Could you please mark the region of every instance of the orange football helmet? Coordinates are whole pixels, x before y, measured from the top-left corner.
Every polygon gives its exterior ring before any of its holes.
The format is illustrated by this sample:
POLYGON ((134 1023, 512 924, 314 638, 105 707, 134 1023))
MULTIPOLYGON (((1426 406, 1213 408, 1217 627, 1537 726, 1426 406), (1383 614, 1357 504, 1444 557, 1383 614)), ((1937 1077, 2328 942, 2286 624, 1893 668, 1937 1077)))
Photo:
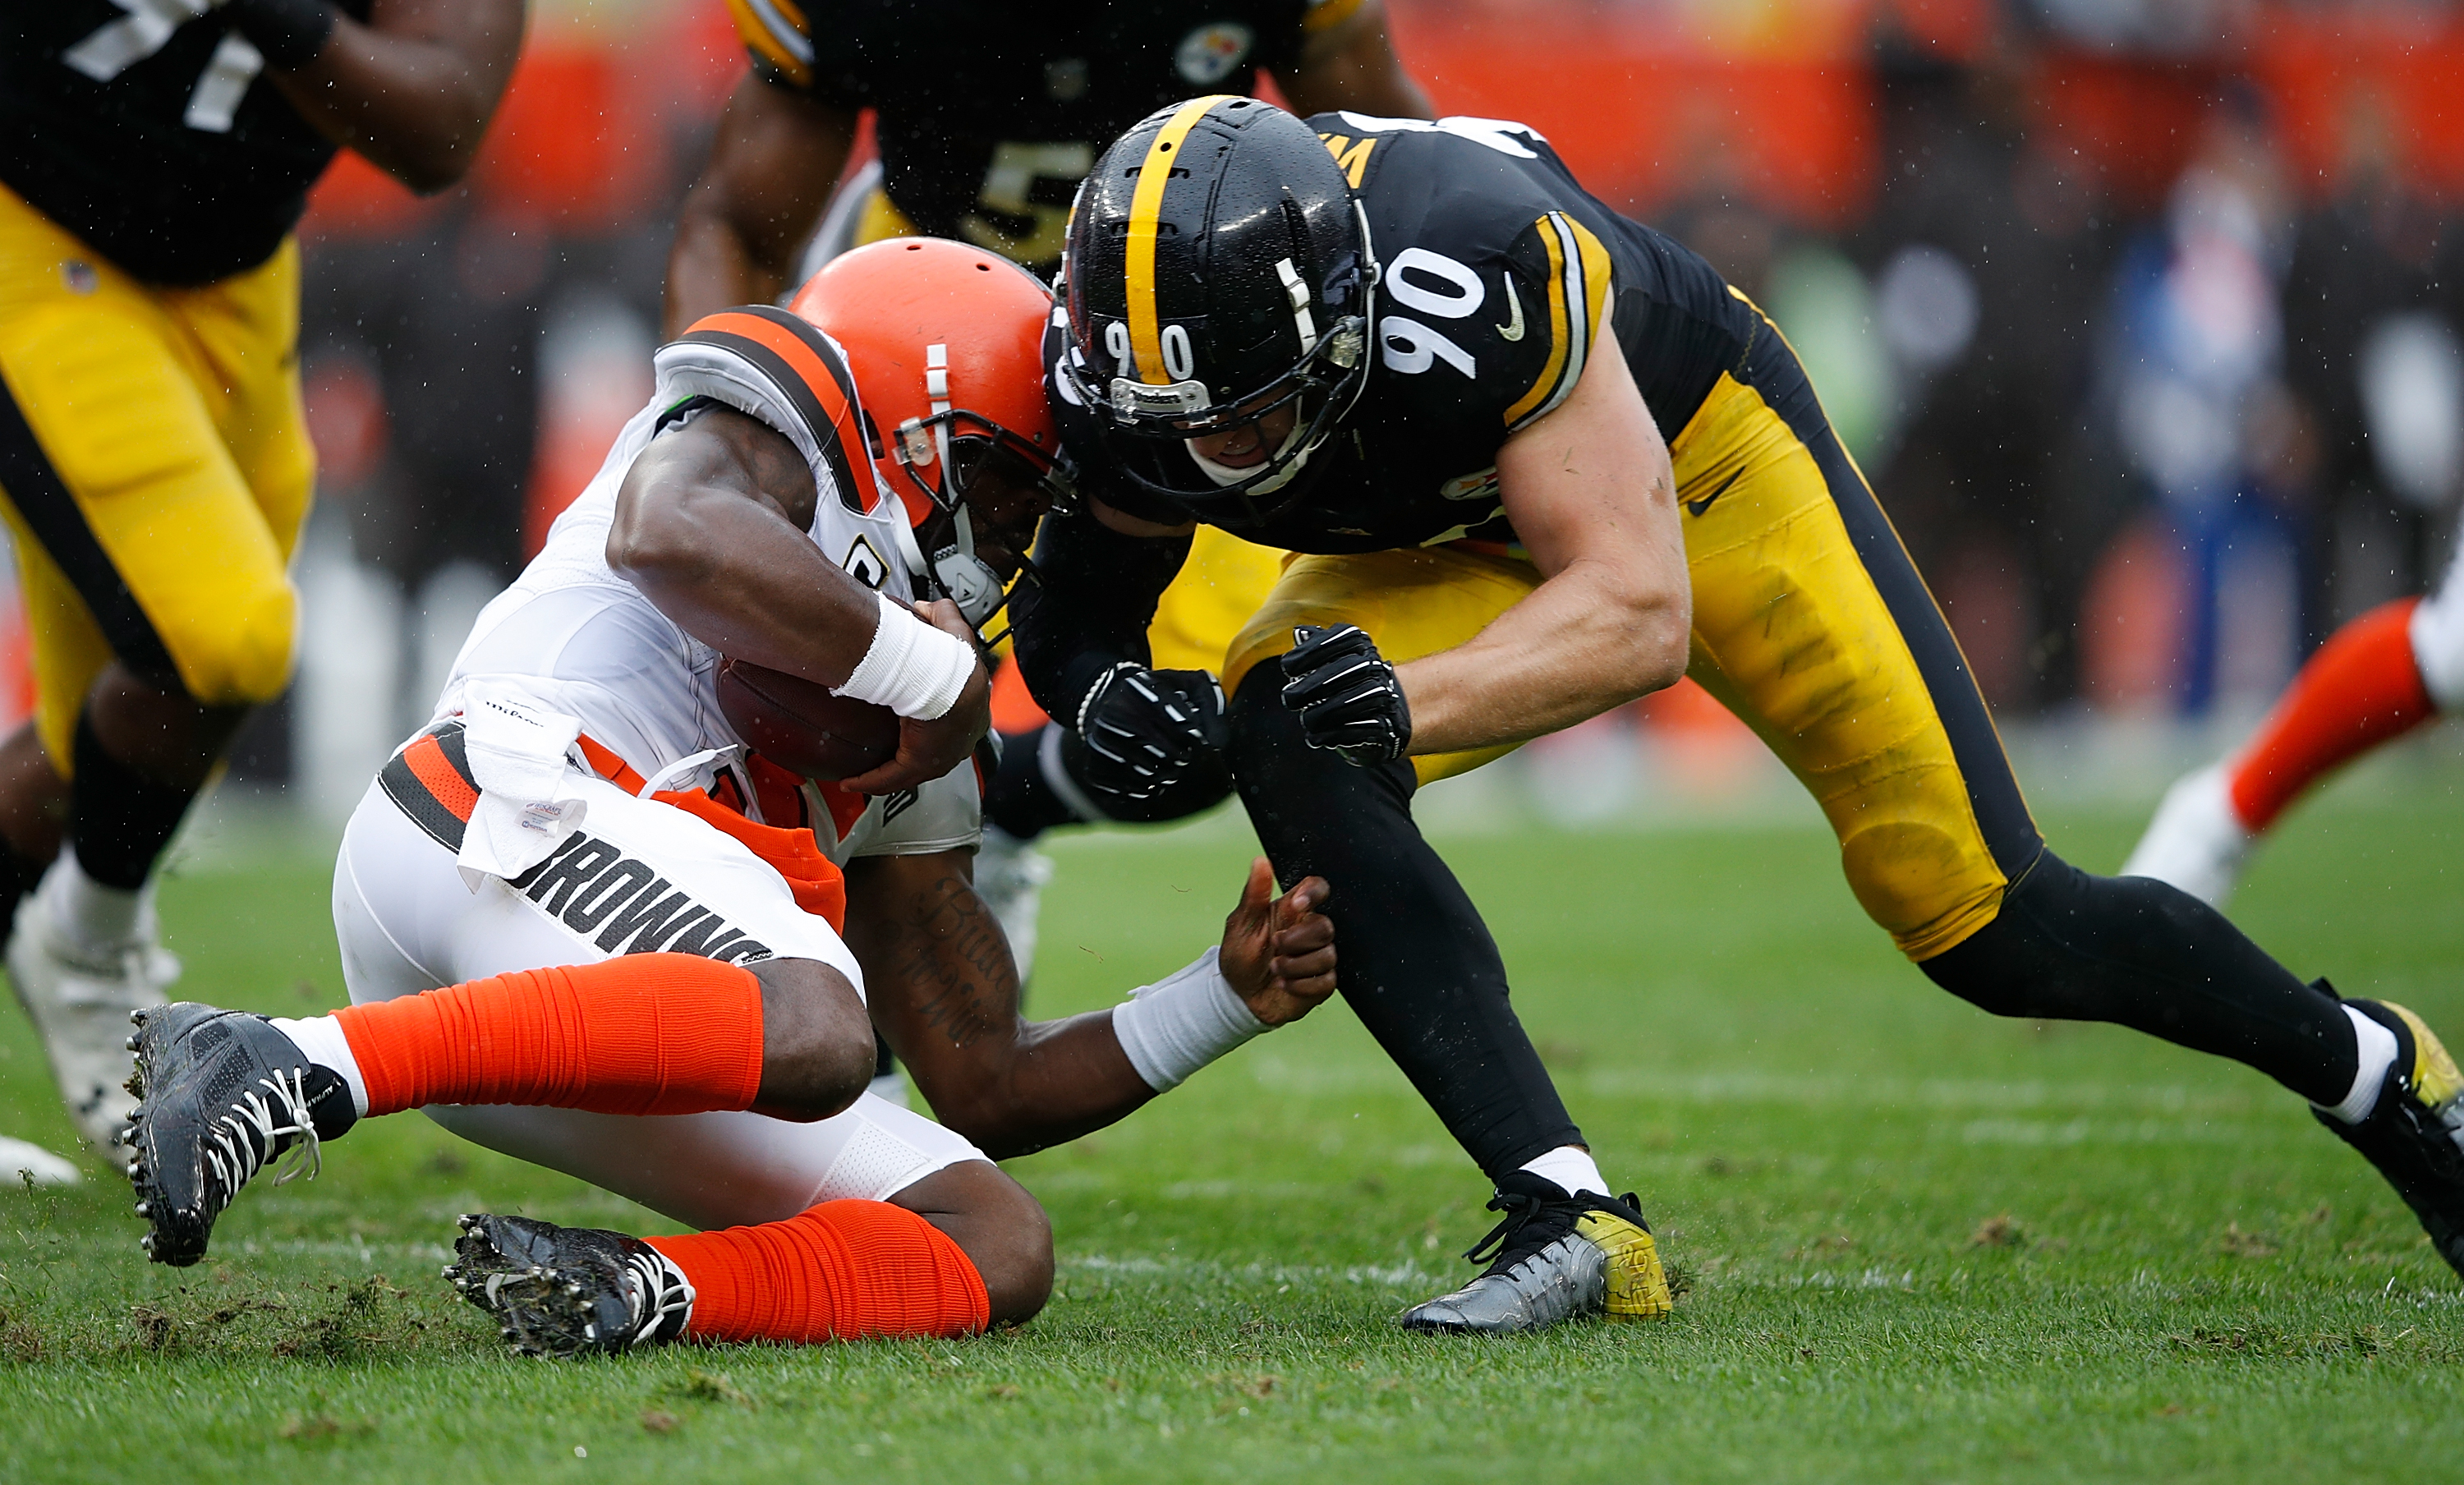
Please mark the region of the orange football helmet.
POLYGON ((830 335, 845 351, 870 425, 867 431, 877 471, 905 504, 935 581, 978 625, 999 608, 1003 578, 974 554, 978 531, 1015 557, 1023 556, 1036 518, 1069 496, 1067 480, 1056 468, 1059 437, 1044 395, 1042 342, 1055 303, 1049 291, 1023 269, 993 254, 957 242, 933 238, 894 238, 859 247, 830 261, 800 290, 788 307, 830 335))

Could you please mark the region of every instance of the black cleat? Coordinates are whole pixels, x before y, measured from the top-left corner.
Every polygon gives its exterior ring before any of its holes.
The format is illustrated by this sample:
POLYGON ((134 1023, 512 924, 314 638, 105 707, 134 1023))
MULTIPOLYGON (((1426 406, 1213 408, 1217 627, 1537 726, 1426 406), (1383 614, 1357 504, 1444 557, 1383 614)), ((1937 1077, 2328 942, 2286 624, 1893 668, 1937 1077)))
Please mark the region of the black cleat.
POLYGON ((462 1216, 455 1260, 443 1273, 467 1300, 494 1316, 516 1354, 557 1357, 615 1353, 671 1341, 683 1335, 695 1296, 680 1268, 641 1239, 614 1231, 561 1227, 535 1219, 481 1213, 462 1216))
POLYGON ((1507 1216, 1463 1256, 1489 1266, 1463 1289, 1417 1305, 1397 1318, 1404 1328, 1452 1333, 1508 1334, 1539 1329, 1586 1313, 1604 1312, 1614 1320, 1662 1319, 1674 1308, 1655 1244, 1631 1194, 1617 1200, 1588 1192, 1570 1195, 1547 1179, 1518 1171, 1506 1175, 1488 1208, 1507 1216))
POLYGON ((185 1268, 204 1256, 213 1224, 238 1192, 270 1160, 299 1152, 275 1179, 276 1185, 319 1170, 321 1141, 345 1133, 358 1116, 346 1082, 331 1069, 312 1064, 290 1039, 261 1017, 191 1002, 132 1012, 136 1068, 126 1087, 141 1099, 119 1141, 129 1153, 126 1170, 151 1230, 141 1244, 152 1260, 185 1268))
POLYGON ((2358 1124, 2348 1124, 2321 1110, 2313 1109, 2318 1119, 2369 1160, 2418 1217, 2443 1259, 2464 1275, 2464 1076, 2433 1032, 2409 1009, 2388 1003, 2353 999, 2343 1003, 2386 1027, 2396 1037, 2398 1051, 2371 1113, 2358 1124))

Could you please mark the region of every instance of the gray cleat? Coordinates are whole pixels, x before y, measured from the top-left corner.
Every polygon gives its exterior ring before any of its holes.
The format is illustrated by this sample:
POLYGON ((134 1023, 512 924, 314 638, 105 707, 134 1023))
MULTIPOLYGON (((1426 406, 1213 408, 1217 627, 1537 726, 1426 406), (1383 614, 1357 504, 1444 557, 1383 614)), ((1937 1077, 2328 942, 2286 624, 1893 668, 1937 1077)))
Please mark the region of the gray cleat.
POLYGON ((1673 1306, 1652 1236, 1631 1195, 1617 1201, 1590 1192, 1570 1196, 1551 1182, 1520 1170, 1505 1177, 1488 1208, 1507 1214, 1465 1257, 1490 1259, 1485 1272, 1463 1288, 1408 1309, 1397 1319, 1406 1328, 1448 1333, 1510 1334, 1538 1329, 1582 1315, 1604 1311, 1614 1320, 1666 1317, 1673 1306))
POLYGON ((280 1163, 274 1185, 318 1171, 322 1141, 347 1132, 358 1117, 348 1086, 337 1072, 311 1062, 297 1045, 261 1016, 186 1002, 130 1013, 138 1032, 126 1040, 137 1058, 126 1087, 141 1099, 119 1141, 128 1153, 126 1170, 150 1230, 140 1243, 152 1260, 181 1268, 204 1257, 213 1225, 242 1188, 271 1163, 280 1163))
POLYGON ((529 1218, 480 1213, 461 1216, 455 1261, 443 1272, 462 1297, 496 1319, 502 1335, 517 1354, 566 1357, 588 1353, 610 1354, 674 1340, 685 1332, 695 1295, 684 1273, 650 1245, 628 1235, 606 1230, 566 1228, 529 1218))

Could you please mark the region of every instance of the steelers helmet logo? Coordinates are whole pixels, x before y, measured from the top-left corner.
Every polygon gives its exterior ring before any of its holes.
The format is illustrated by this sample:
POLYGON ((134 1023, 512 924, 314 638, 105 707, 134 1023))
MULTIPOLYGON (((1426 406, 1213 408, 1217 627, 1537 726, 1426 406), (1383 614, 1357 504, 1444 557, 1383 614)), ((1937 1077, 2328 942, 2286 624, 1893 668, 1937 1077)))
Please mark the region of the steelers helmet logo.
POLYGON ((869 588, 879 589, 888 575, 888 565, 867 537, 859 535, 848 550, 843 564, 845 570, 869 588))
POLYGON ((1193 85, 1213 86, 1229 77, 1249 55, 1255 36, 1250 27, 1235 22, 1215 22, 1193 31, 1180 43, 1176 54, 1177 70, 1181 78, 1193 85))

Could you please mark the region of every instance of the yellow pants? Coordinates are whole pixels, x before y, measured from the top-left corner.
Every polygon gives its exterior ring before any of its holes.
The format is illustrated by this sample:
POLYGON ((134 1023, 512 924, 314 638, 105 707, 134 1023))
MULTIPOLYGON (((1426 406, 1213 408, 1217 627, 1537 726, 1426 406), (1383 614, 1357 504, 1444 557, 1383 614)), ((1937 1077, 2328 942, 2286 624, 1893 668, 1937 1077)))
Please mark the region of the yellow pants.
POLYGON ((32 638, 39 737, 55 765, 69 771, 73 728, 95 677, 113 658, 212 705, 262 703, 279 695, 291 673, 297 601, 286 569, 311 499, 315 458, 304 427, 297 363, 297 252, 290 242, 259 267, 200 288, 155 288, 133 279, 0 187, 0 504, 14 541, 32 638))
MULTIPOLYGON (((1744 383, 1727 375, 1672 444, 1695 605, 1689 674, 1761 736, 1818 801, 1838 837, 1846 875, 1861 905, 1911 959, 1923 961, 1954 946, 1993 919, 2004 892, 2042 849, 1980 698, 1946 626, 1861 478, 1828 430, 1776 332, 1744 383)), ((1540 582, 1529 563, 1451 548, 1295 558, 1263 609, 1233 643, 1222 680, 1232 693, 1251 668, 1290 649, 1296 624, 1356 623, 1397 662, 1465 642, 1540 582)), ((1422 783, 1477 767, 1509 749, 1413 759, 1422 783)))

